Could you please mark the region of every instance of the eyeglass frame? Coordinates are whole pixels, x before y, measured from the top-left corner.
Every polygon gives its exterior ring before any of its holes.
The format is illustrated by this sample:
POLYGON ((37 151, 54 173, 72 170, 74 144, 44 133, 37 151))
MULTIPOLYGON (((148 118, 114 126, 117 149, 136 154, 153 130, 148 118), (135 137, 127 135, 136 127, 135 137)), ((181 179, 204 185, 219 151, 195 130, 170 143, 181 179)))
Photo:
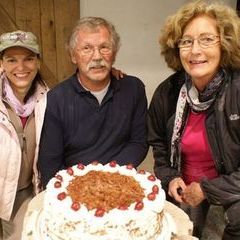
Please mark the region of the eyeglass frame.
POLYGON ((188 50, 188 49, 192 48, 193 44, 196 39, 200 47, 205 49, 210 47, 214 45, 219 42, 220 42, 220 35, 216 35, 209 33, 203 33, 199 35, 200 36, 194 38, 189 36, 186 36, 182 38, 177 41, 177 45, 179 49, 184 49, 188 50), (207 39, 207 37, 211 37, 210 36, 214 38, 214 42, 210 43, 209 43, 206 45, 202 44, 200 39, 204 37, 204 35, 207 39), (184 38, 191 41, 188 46, 179 46, 180 41, 184 40, 184 38), (216 40, 218 37, 219 39, 216 42, 216 40))
POLYGON ((78 51, 83 55, 86 56, 91 56, 95 53, 96 49, 97 49, 97 50, 100 54, 104 56, 104 55, 108 55, 112 53, 114 48, 112 47, 114 46, 109 46, 112 44, 108 44, 104 43, 99 46, 94 46, 90 44, 85 45, 81 47, 78 47, 77 50, 78 51), (108 50, 107 52, 102 52, 102 51, 104 47, 107 51, 108 50), (87 46, 90 49, 86 49, 87 46))

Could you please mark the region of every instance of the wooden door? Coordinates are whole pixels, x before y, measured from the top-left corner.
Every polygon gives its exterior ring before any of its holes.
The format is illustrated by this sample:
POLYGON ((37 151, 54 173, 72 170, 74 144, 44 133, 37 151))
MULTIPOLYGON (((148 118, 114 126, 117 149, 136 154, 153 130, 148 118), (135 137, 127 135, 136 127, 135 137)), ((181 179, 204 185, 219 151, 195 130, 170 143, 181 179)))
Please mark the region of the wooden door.
POLYGON ((42 55, 41 73, 44 79, 50 87, 52 87, 69 76, 75 71, 75 67, 72 65, 67 51, 65 45, 73 27, 79 18, 80 12, 80 0, 0 0, 0 34, 17 30, 31 31, 37 36, 40 44, 42 55))

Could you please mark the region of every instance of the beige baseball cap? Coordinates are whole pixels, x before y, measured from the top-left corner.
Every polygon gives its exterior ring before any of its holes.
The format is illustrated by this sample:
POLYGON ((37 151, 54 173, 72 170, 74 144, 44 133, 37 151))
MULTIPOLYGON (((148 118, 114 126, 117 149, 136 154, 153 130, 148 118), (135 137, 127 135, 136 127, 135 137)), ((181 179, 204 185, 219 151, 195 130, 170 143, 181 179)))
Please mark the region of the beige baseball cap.
POLYGON ((34 34, 30 32, 26 32, 18 30, 13 32, 3 33, 0 37, 0 53, 6 49, 12 47, 18 46, 26 48, 37 54, 40 54, 39 46, 37 42, 37 38, 34 34))

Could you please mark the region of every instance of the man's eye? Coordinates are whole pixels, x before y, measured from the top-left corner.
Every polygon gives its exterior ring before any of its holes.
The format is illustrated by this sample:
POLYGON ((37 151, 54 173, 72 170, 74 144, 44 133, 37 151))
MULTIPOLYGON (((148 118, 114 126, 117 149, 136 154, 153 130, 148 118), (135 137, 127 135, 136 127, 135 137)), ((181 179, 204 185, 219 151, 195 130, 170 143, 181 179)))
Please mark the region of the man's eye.
POLYGON ((85 50, 89 50, 91 48, 88 46, 86 46, 82 49, 85 50))
POLYGON ((104 52, 106 51, 109 51, 110 49, 111 48, 107 46, 103 46, 99 49, 104 52))

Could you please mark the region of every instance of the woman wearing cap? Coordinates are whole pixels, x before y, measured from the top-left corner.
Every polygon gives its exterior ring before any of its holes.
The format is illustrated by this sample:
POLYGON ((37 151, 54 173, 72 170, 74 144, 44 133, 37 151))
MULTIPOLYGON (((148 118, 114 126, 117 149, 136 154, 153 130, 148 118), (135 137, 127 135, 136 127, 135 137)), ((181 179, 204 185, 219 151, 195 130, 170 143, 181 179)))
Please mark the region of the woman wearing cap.
MULTIPOLYGON (((46 104, 46 95, 48 88, 42 79, 39 72, 40 60, 40 52, 36 36, 30 32, 16 31, 15 32, 5 33, 0 36, 0 62, 1 66, 0 81, 0 91, 1 95, 0 108, 0 200, 0 239, 16 240, 21 239, 21 234, 24 215, 27 208, 27 204, 40 189, 40 182, 36 166, 39 146, 39 142, 44 116, 46 104)), ((112 73, 115 77, 119 78, 123 76, 122 72, 113 68, 112 73)))
POLYGON ((34 193, 38 192, 38 175, 36 169, 36 158, 38 150, 39 139, 43 121, 46 102, 46 93, 48 89, 41 77, 39 71, 40 62, 39 58, 40 54, 36 37, 30 32, 17 31, 9 33, 5 33, 0 36, 0 63, 2 69, 0 79, 0 91, 1 95, 0 108, 0 179, 0 231, 0 235, 1 239, 21 239, 21 232, 24 214, 28 203, 32 198, 34 193))
POLYGON ((226 216, 226 225, 222 240, 240 240, 240 234, 240 102, 240 20, 232 8, 219 4, 210 4, 206 1, 195 1, 184 6, 175 14, 168 19, 160 37, 160 42, 162 53, 168 65, 176 72, 158 86, 155 92, 149 108, 148 122, 149 132, 148 141, 152 145, 155 160, 154 169, 155 173, 161 180, 170 200, 175 200, 189 215, 194 224, 194 235, 200 238, 210 204, 223 206, 226 216))

